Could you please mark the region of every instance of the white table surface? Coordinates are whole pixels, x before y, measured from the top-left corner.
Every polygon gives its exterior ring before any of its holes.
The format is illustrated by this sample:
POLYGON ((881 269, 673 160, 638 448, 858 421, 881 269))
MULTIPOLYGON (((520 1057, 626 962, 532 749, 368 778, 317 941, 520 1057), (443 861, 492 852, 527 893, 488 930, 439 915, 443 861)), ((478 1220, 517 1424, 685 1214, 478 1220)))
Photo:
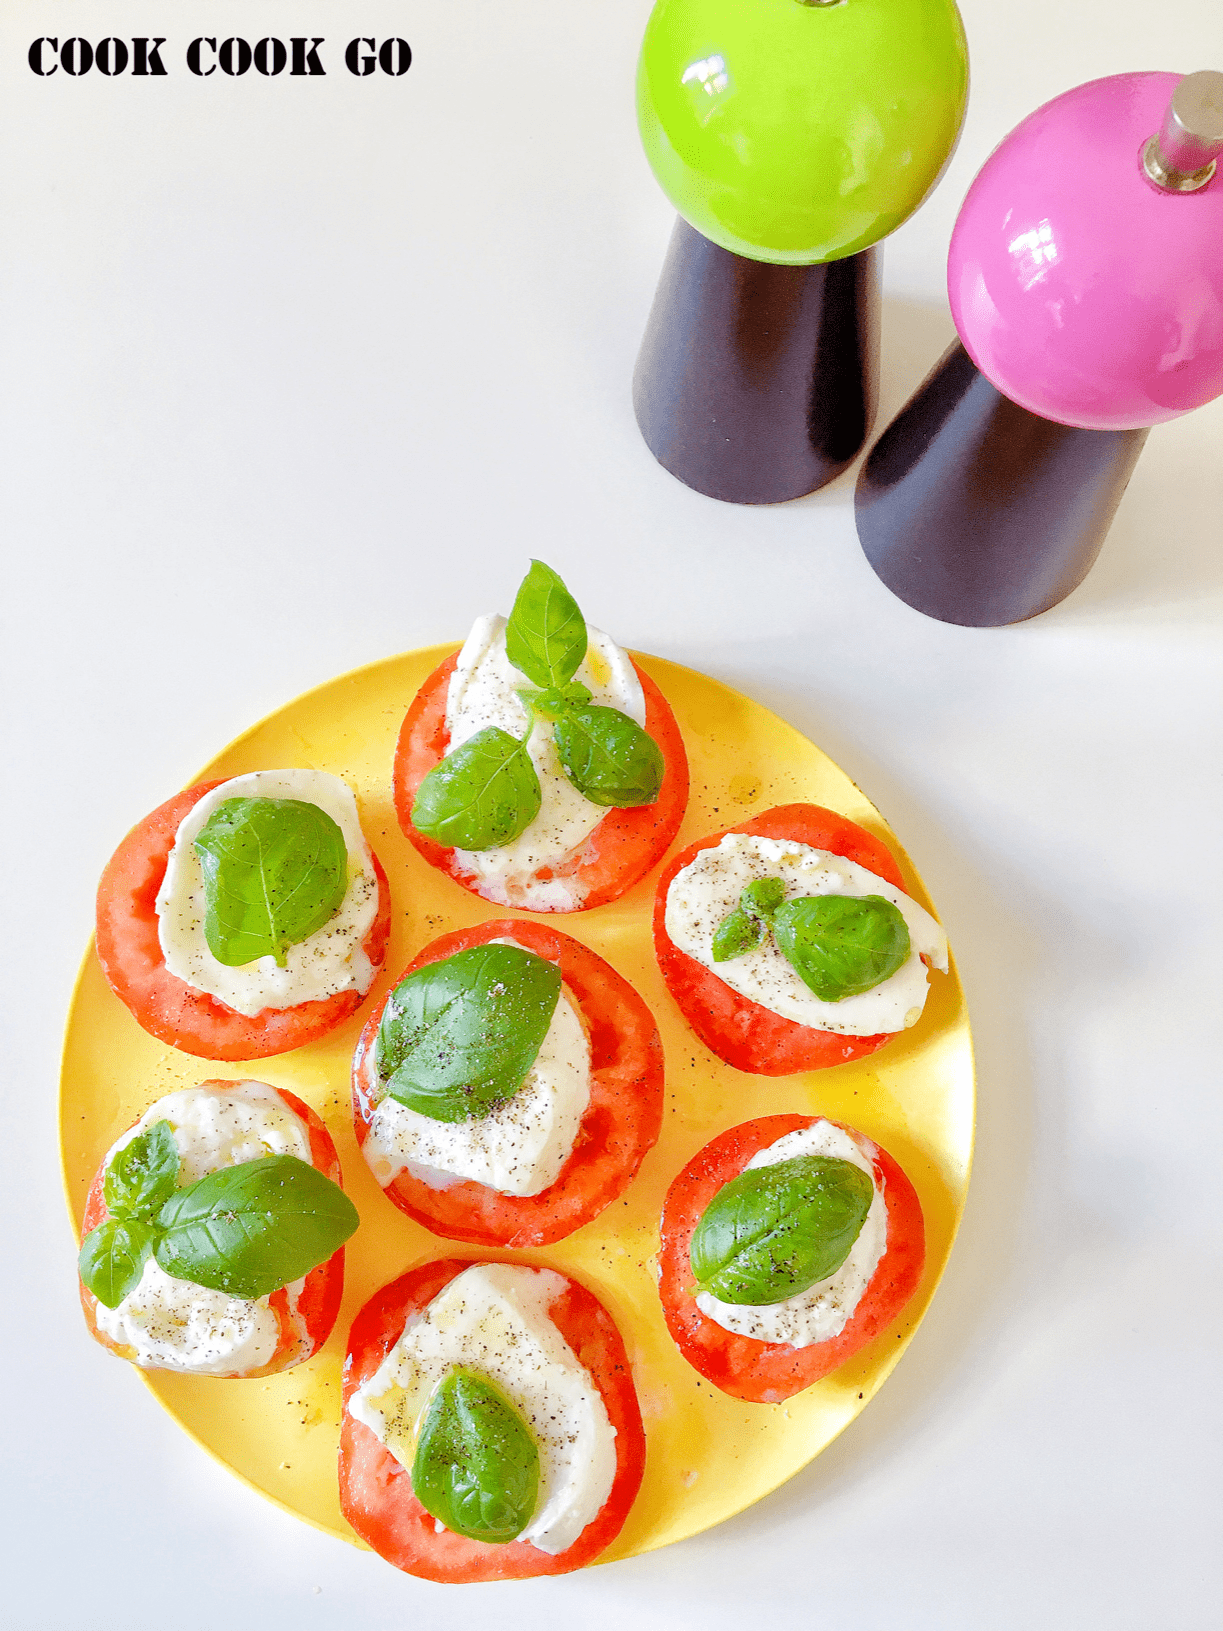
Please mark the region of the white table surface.
MULTIPOLYGON (((753 1622, 882 1628, 1202 1628, 1219 1624, 1219 821, 1220 545, 1223 541, 1223 401, 1153 432, 1097 567, 1067 602, 1026 626, 979 632, 926 621, 881 588, 854 539, 851 472, 813 498, 763 510, 723 507, 680 486, 644 450, 630 410, 630 372, 673 218, 636 143, 631 89, 646 0, 468 0, 180 0, 8 0, 0 25, 6 722, 4 825, 7 918, 3 1216, 7 1286, 3 1621, 21 1631, 457 1627, 490 1615, 503 1627, 739 1627, 753 1622), (99 871, 121 834, 250 722, 329 676, 396 651, 462 635, 477 612, 507 603, 530 554, 549 559, 621 642, 703 669, 768 704, 823 746, 878 804, 910 850, 948 926, 967 990, 980 1064, 977 1160, 964 1225, 941 1290, 903 1363, 860 1419, 789 1486, 716 1531, 659 1553, 565 1578, 460 1591, 415 1581, 275 1510, 213 1463, 82 1329, 56 1155, 56 1056, 99 871), (181 51, 199 34, 323 34, 332 66, 326 80, 192 80, 181 51), (32 38, 167 35, 166 79, 35 78, 24 62, 32 38), (416 60, 404 79, 351 79, 338 59, 355 33, 408 37, 416 60)), ((935 197, 886 247, 882 427, 952 335, 942 278, 949 230, 972 176, 994 144, 1031 108, 1080 81, 1121 70, 1223 66, 1219 0, 964 1, 974 83, 963 142, 935 197)))

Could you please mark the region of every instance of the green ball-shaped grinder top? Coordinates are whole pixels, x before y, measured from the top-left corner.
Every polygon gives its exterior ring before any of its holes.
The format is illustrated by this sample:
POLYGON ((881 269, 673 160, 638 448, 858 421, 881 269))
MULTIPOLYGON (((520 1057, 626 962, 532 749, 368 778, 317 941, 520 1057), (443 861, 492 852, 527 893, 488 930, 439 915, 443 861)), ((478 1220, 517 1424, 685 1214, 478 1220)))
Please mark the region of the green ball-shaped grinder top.
POLYGON ((741 256, 781 264, 812 264, 855 254, 889 234, 918 207, 938 179, 958 140, 968 93, 966 36, 954 0, 658 0, 648 22, 638 68, 637 105, 642 142, 653 171, 673 205, 703 236, 741 256))

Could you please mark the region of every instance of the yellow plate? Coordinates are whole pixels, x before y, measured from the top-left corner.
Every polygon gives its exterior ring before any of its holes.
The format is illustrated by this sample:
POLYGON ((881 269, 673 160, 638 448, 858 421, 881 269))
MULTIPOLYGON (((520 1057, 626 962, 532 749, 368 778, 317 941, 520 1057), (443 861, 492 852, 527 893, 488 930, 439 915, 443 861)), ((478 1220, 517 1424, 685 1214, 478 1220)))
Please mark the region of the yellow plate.
MULTIPOLYGON (((668 1067, 663 1134, 623 1199, 557 1246, 520 1255, 576 1275, 607 1304, 628 1344, 649 1439, 644 1485, 624 1530, 604 1559, 633 1555, 693 1535, 742 1510, 805 1466, 862 1410, 904 1352, 942 1273, 964 1203, 973 1137, 974 1081, 969 1025, 957 975, 935 976, 924 1016, 914 1029, 866 1060, 784 1079, 749 1077, 717 1061, 690 1033, 663 986, 652 952, 650 916, 656 869, 617 903, 551 921, 601 954, 640 991, 659 1021, 668 1067), (711 1136, 746 1119, 782 1111, 827 1114, 858 1127, 893 1153, 916 1186, 926 1220, 928 1251, 924 1282, 900 1321, 831 1376, 783 1405, 746 1405, 699 1381, 667 1336, 651 1270, 662 1200, 673 1177, 711 1136)), ((334 1138, 363 1224, 348 1246, 346 1294, 333 1338, 311 1362, 272 1378, 247 1382, 147 1373, 147 1385, 189 1434, 261 1494, 330 1533, 359 1544, 339 1511, 336 1475, 341 1363, 350 1320, 375 1289, 416 1263, 441 1255, 480 1255, 433 1236, 386 1201, 357 1149, 349 1113, 349 1061, 365 1016, 414 954, 440 933, 504 914, 428 866, 401 834, 390 799, 390 767, 399 726, 416 689, 453 646, 415 651, 342 677, 290 703, 225 749, 196 780, 282 766, 316 767, 343 776, 356 791, 365 830, 388 873, 393 893, 393 931, 385 968, 358 1016, 318 1044, 245 1067, 211 1064, 177 1052, 145 1034, 110 990, 90 949, 82 969, 68 1022, 61 1083, 61 1145, 66 1190, 78 1233, 92 1174, 112 1141, 159 1096, 211 1076, 239 1079, 248 1074, 294 1091, 321 1113, 334 1138)), ((879 812, 823 753, 768 710, 704 676, 653 657, 641 659, 676 711, 690 758, 693 790, 678 847, 785 801, 828 805, 884 838, 897 855, 913 895, 931 903, 879 812)))

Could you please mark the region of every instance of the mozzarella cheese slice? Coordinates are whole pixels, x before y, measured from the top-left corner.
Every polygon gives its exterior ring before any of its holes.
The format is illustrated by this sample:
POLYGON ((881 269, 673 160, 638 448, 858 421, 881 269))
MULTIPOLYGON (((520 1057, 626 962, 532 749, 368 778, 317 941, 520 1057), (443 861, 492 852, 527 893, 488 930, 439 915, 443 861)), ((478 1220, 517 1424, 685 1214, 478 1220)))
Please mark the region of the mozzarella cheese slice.
POLYGON ((695 1298, 700 1311, 728 1331, 758 1340, 802 1348, 838 1336, 852 1317, 886 1249, 887 1209, 882 1186, 876 1181, 873 1165, 849 1133, 824 1120, 786 1135, 748 1161, 746 1171, 807 1155, 829 1156, 849 1161, 868 1174, 875 1186, 874 1196, 861 1230, 844 1263, 834 1275, 779 1303, 752 1306, 726 1303, 703 1291, 695 1298))
POLYGON ((168 972, 250 1018, 266 1008, 285 1008, 354 988, 364 996, 377 973, 361 945, 377 915, 380 896, 371 853, 362 833, 354 795, 340 778, 315 770, 260 771, 231 779, 199 799, 180 824, 156 901, 159 940, 168 972), (320 806, 341 827, 348 853, 348 889, 339 910, 321 930, 287 949, 285 968, 279 968, 271 955, 234 968, 220 963, 208 948, 204 930, 205 904, 203 871, 193 842, 213 813, 225 801, 238 798, 294 799, 320 806))
MULTIPOLYGON (((542 806, 536 819, 511 843, 482 851, 455 850, 455 863, 485 899, 534 911, 574 909, 581 904, 579 889, 571 877, 539 878, 539 870, 556 871, 571 863, 608 810, 585 798, 565 775, 556 750, 551 722, 537 720, 527 749, 539 778, 542 806)), ((461 651, 449 684, 445 721, 449 753, 482 730, 493 725, 520 739, 527 730, 527 714, 516 692, 532 685, 507 659, 504 616, 490 615, 478 619, 461 651)), ((574 678, 591 690, 593 703, 618 709, 645 727, 645 698, 629 656, 602 632, 588 625, 588 648, 574 678)))
POLYGON ((571 1546, 608 1499, 616 1473, 616 1433, 598 1389, 547 1313, 550 1304, 565 1290, 565 1278, 549 1270, 504 1263, 474 1265, 453 1279, 423 1311, 411 1319, 375 1374, 355 1391, 347 1407, 410 1472, 421 1419, 435 1387, 452 1368, 461 1365, 476 1369, 500 1387, 528 1423, 539 1449, 539 1491, 535 1513, 518 1538, 553 1556, 571 1546))
MULTIPOLYGON (((98 1302, 95 1312, 96 1325, 110 1340, 131 1350, 131 1361, 143 1368, 167 1369, 195 1375, 222 1375, 256 1369, 270 1362, 280 1339, 280 1324, 267 1296, 254 1300, 241 1299, 168 1275, 150 1256, 138 1285, 113 1310, 98 1302)), ((180 1188, 215 1170, 274 1154, 287 1154, 311 1164, 309 1136, 300 1119, 267 1083, 243 1081, 181 1090, 157 1100, 108 1153, 106 1163, 132 1139, 159 1120, 169 1122, 180 1152, 180 1188)), ((304 1280, 287 1287, 290 1316, 294 1315, 304 1280)), ((304 1323, 299 1322, 301 1338, 305 1339, 304 1323)))
POLYGON ((938 922, 907 894, 859 864, 832 853, 797 843, 732 832, 715 845, 702 850, 673 879, 667 893, 664 928, 674 945, 707 968, 734 991, 785 1018, 816 1029, 850 1035, 871 1036, 910 1028, 920 1017, 929 991, 924 956, 940 972, 948 969, 947 939, 938 922), (830 1002, 817 998, 769 935, 757 950, 715 964, 712 952, 713 935, 724 918, 737 908, 741 891, 751 882, 768 877, 782 880, 786 899, 831 894, 859 897, 878 894, 902 912, 910 933, 910 956, 895 974, 867 992, 830 1002))
MULTIPOLYGON (((510 1196, 536 1195, 556 1182, 573 1149, 590 1099, 591 1060, 589 1043, 578 1012, 563 987, 548 1030, 522 1087, 509 1102, 490 1115, 451 1124, 423 1115, 380 1091, 373 1046, 365 1051, 358 1076, 368 1109, 369 1132, 361 1149, 376 1178, 384 1188, 403 1170, 436 1189, 468 1178, 510 1196)), ((512 939, 499 939, 496 944, 517 945, 512 939)))

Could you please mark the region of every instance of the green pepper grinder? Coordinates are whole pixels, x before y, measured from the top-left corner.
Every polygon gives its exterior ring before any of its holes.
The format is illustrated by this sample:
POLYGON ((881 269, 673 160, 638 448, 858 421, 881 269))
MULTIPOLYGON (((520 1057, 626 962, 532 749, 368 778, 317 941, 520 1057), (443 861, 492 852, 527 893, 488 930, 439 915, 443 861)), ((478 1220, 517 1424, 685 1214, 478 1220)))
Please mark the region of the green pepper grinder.
POLYGON ((648 161, 679 214, 635 370, 634 406, 643 437, 660 462, 686 484, 712 497, 742 503, 772 503, 812 492, 842 471, 864 443, 874 414, 878 349, 878 242, 905 220, 932 190, 950 157, 962 126, 968 88, 967 42, 954 0, 657 0, 644 36, 637 81, 638 121, 648 161))

